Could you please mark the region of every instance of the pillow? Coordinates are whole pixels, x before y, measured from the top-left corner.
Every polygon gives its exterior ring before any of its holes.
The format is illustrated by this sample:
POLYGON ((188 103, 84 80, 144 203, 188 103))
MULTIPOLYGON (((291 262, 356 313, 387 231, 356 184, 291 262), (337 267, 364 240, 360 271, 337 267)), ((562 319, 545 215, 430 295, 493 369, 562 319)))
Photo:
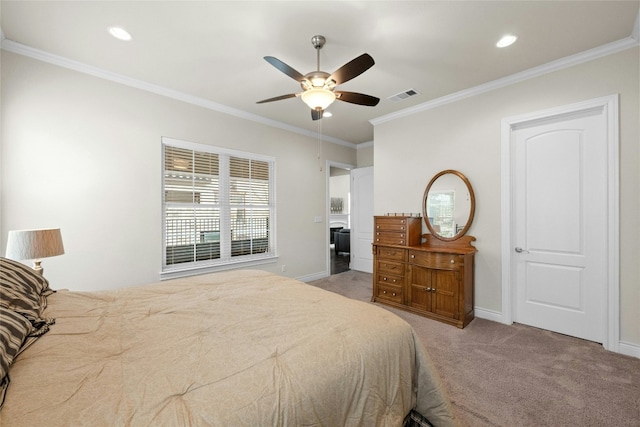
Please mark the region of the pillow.
POLYGON ((0 257, 0 306, 19 313, 28 319, 37 330, 53 323, 51 320, 42 318, 42 314, 47 304, 46 297, 54 292, 49 287, 48 281, 42 276, 29 267, 19 262, 0 257))
POLYGON ((33 330, 31 323, 25 317, 18 313, 4 307, 0 305, 0 410, 4 402, 7 388, 10 382, 9 375, 9 370, 15 358, 24 349, 23 345, 33 330))

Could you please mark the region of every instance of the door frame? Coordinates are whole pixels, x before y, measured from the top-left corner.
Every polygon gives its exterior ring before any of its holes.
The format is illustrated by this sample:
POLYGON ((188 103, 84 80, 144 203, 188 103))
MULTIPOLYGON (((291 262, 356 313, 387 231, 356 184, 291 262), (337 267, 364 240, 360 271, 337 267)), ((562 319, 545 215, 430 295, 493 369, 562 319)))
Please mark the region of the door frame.
MULTIPOLYGON (((330 160, 326 160, 325 167, 325 176, 326 182, 325 186, 326 190, 325 209, 326 226, 325 235, 326 260, 325 263, 326 275, 331 276, 331 256, 329 228, 330 218, 330 200, 331 196, 330 189, 330 168, 332 167, 349 170, 349 176, 351 176, 351 170, 355 168, 356 166, 352 164, 343 163, 330 160)), ((351 215, 350 211, 349 215, 351 215)))
POLYGON ((515 289, 516 283, 513 248, 515 248, 513 222, 514 210, 512 196, 513 187, 512 180, 515 165, 512 132, 515 127, 524 123, 540 121, 566 115, 572 115, 581 111, 598 109, 602 111, 606 121, 607 149, 607 258, 606 262, 607 274, 607 300, 604 307, 606 324, 604 328, 603 347, 610 351, 620 353, 620 315, 619 250, 619 125, 618 94, 612 95, 503 119, 501 125, 501 241, 502 287, 502 323, 513 324, 515 305, 515 289))

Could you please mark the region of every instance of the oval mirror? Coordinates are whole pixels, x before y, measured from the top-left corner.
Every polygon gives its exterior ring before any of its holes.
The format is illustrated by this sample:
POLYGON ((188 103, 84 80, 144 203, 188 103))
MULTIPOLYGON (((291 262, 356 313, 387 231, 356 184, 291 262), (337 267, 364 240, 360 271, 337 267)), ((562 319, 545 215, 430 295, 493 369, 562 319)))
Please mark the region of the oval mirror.
POLYGON ((469 180, 461 173, 455 170, 444 170, 433 177, 426 188, 423 198, 423 216, 430 233, 440 240, 453 241, 465 235, 471 225, 475 211, 475 196, 469 180))

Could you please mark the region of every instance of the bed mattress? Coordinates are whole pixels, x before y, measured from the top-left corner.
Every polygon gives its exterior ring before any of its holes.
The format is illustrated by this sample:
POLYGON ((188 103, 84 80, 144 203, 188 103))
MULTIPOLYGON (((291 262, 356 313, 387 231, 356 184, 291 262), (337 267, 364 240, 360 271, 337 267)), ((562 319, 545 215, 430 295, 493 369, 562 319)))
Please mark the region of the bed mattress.
POLYGON ((102 292, 79 292, 59 291, 49 296, 45 316, 56 320, 49 331, 17 357, 10 371, 11 380, 0 416, 2 426, 200 426, 399 426, 413 408, 438 427, 455 424, 439 379, 422 344, 406 322, 386 310, 271 273, 247 270, 209 274, 102 292))

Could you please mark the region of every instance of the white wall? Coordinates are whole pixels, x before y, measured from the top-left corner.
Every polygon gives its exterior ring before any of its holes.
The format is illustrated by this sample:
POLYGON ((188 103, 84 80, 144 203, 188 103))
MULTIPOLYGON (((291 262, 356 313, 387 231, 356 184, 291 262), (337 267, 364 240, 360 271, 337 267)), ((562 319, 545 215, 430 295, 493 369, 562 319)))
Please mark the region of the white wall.
POLYGON ((355 164, 357 150, 324 142, 321 159, 317 159, 317 140, 132 88, 8 52, 2 50, 2 120, 0 218, 0 252, 5 252, 7 232, 11 229, 61 227, 66 254, 42 260, 46 275, 55 289, 94 290, 141 284, 159 280, 162 259, 161 210, 161 136, 274 156, 276 160, 277 242, 279 261, 259 268, 280 273, 283 263, 287 266, 286 276, 303 277, 326 274, 326 223, 314 224, 314 216, 326 216, 326 176, 322 168, 327 160, 355 164))
POLYGON ((373 142, 367 142, 369 143, 358 144, 356 150, 357 148, 357 167, 361 168, 363 167, 374 166, 374 151, 373 146, 374 146, 373 142))
POLYGON ((457 169, 468 177, 474 189, 477 203, 475 219, 469 233, 477 237, 476 280, 476 306, 490 311, 501 312, 501 144, 500 125, 503 118, 550 108, 613 94, 620 93, 620 227, 621 341, 640 344, 640 221, 639 80, 639 50, 635 48, 626 51, 456 102, 376 125, 374 149, 374 212, 378 215, 388 212, 420 212, 423 192, 431 177, 443 169, 457 169))

